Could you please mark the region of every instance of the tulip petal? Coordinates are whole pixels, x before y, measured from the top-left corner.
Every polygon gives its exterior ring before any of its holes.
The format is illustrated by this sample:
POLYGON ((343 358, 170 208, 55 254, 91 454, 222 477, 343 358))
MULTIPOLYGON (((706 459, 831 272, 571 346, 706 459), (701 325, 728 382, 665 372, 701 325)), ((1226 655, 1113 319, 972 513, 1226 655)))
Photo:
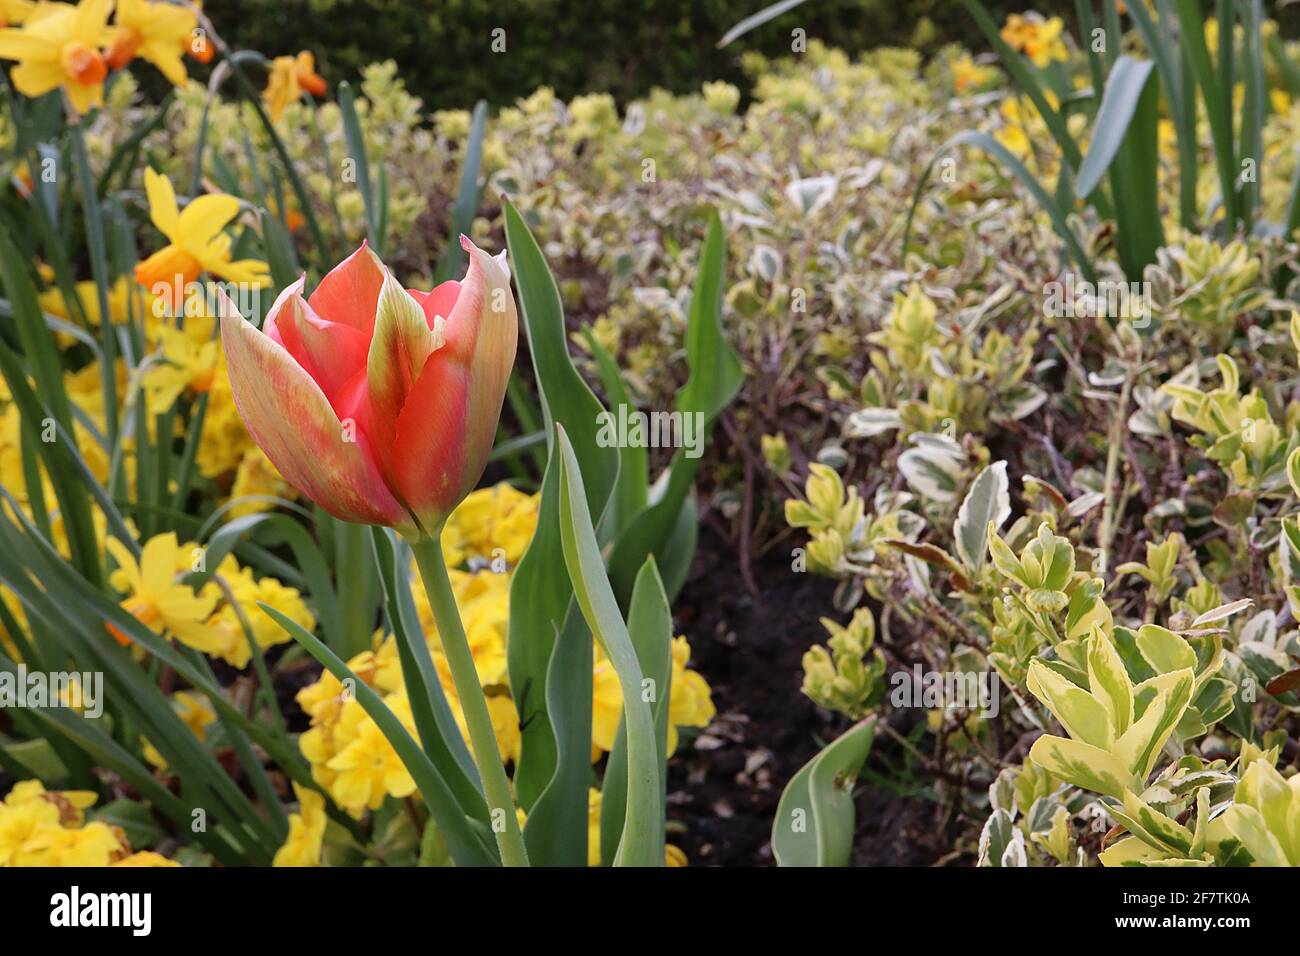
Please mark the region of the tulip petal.
POLYGON ((389 273, 379 295, 374 333, 370 342, 367 363, 368 397, 375 427, 374 436, 379 449, 391 449, 391 442, 397 418, 413 385, 420 376, 430 355, 444 344, 443 321, 438 320, 431 329, 420 305, 389 273))
POLYGON ((230 379, 236 405, 250 434, 287 481, 340 520, 393 526, 406 531, 414 530, 409 516, 389 491, 376 466, 366 433, 352 422, 345 428, 318 385, 281 345, 246 322, 219 286, 217 300, 230 379))
POLYGON ((327 274, 307 300, 318 315, 329 321, 351 326, 363 333, 368 341, 373 332, 378 299, 387 271, 378 257, 363 240, 362 246, 327 274))
POLYGON ((304 276, 283 290, 269 311, 264 326, 265 334, 282 346, 315 381, 330 400, 337 414, 343 415, 337 400, 340 390, 365 366, 368 344, 363 335, 353 327, 326 321, 318 316, 301 294, 305 281, 304 276))
POLYGON ((462 236, 462 245, 469 254, 469 269, 445 324, 446 345, 430 355, 399 416, 393 446, 391 479, 400 497, 425 528, 435 526, 480 479, 492 446, 516 352, 518 321, 504 254, 492 258, 462 236))
POLYGON ((428 325, 432 328, 437 317, 445 318, 449 316, 459 297, 462 284, 459 280, 449 280, 442 283, 427 293, 414 290, 408 290, 409 294, 422 305, 428 325))

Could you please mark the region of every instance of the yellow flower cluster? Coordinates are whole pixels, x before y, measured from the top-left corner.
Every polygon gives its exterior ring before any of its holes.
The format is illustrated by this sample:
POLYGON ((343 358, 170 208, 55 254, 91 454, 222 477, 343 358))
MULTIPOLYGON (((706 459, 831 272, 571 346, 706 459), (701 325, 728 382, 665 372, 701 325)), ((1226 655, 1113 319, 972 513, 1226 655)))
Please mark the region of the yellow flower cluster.
POLYGON ((115 24, 107 24, 115 3, 111 0, 83 0, 78 4, 51 2, 7 4, 4 11, 4 29, 0 31, 0 58, 18 61, 10 76, 15 89, 29 97, 38 97, 62 87, 71 106, 78 114, 103 104, 104 83, 110 69, 122 69, 136 57, 149 61, 177 87, 186 84, 187 74, 181 58, 187 53, 204 63, 211 57, 211 49, 197 27, 197 16, 190 7, 148 0, 118 0, 115 24))
POLYGON ((47 791, 38 780, 18 782, 0 804, 0 866, 82 867, 127 866, 179 866, 176 862, 151 852, 133 853, 122 828, 99 821, 86 822, 85 811, 96 802, 96 794, 88 791, 47 791))
MULTIPOLYGON (((111 537, 104 543, 118 565, 110 577, 111 586, 125 594, 120 607, 158 634, 169 634, 184 644, 238 668, 246 667, 252 656, 251 636, 261 649, 290 641, 287 632, 258 607, 259 602, 271 606, 308 630, 315 628, 315 619, 297 590, 269 577, 255 578, 251 570, 240 566, 232 554, 223 558, 211 579, 197 592, 182 580, 184 575, 201 569, 203 549, 194 544, 180 544, 174 532, 155 536, 145 543, 138 559, 119 541, 111 537)), ((130 643, 128 635, 110 623, 107 629, 123 644, 130 643)))
POLYGON ((1062 39, 1064 24, 1060 17, 1044 18, 1039 15, 1031 14, 1011 14, 1001 32, 1002 39, 1014 50, 1025 55, 1039 68, 1047 67, 1053 61, 1062 62, 1068 60, 1068 51, 1062 39))
MULTIPOLYGON (((506 654, 509 616, 509 586, 514 567, 526 549, 536 527, 539 499, 502 484, 471 493, 449 518, 442 540, 452 585, 482 686, 485 691, 503 763, 518 759, 520 744, 519 716, 508 687, 506 654)), ((317 682, 298 692, 297 701, 310 718, 311 728, 300 737, 300 748, 311 765, 314 779, 352 814, 378 808, 387 796, 402 798, 414 792, 414 782, 389 743, 360 705, 354 692, 326 671, 317 682)), ((684 637, 673 641, 673 666, 669 705, 670 751, 676 748, 679 727, 705 727, 715 714, 710 689, 702 676, 687 667, 691 651, 684 637)), ((414 735, 415 729, 405 691, 394 636, 377 634, 374 649, 355 656, 348 664, 358 678, 378 694, 414 735)), ((622 706, 621 689, 609 661, 598 650, 593 673, 593 761, 613 746, 622 706)), ((465 728, 458 696, 439 639, 433 613, 417 580, 413 589, 416 607, 446 698, 463 732, 465 728)))

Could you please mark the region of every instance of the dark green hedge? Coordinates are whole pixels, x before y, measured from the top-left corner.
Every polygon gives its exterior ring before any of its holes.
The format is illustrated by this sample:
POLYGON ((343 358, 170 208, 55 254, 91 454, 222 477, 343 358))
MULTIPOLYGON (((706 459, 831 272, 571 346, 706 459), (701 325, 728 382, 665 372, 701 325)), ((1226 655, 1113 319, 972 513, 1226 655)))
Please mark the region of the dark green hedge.
MULTIPOLYGON (((884 45, 913 45, 923 17, 933 23, 925 48, 953 40, 988 49, 957 0, 812 0, 721 51, 714 46, 727 29, 771 0, 375 0, 276 0, 254 4, 246 0, 210 0, 204 5, 228 43, 274 55, 312 49, 326 77, 333 82, 355 76, 362 65, 382 59, 396 59, 408 85, 431 108, 466 107, 482 96, 495 105, 507 104, 545 84, 565 98, 583 92, 610 91, 622 102, 658 86, 679 92, 697 89, 704 80, 725 79, 744 86, 739 56, 750 48, 774 55, 789 52, 791 29, 802 26, 808 36, 853 52, 884 45), (499 26, 506 31, 506 53, 491 53, 492 31, 499 26)), ((987 0, 995 15, 1027 8, 1064 13, 1072 24, 1074 0, 987 0)))

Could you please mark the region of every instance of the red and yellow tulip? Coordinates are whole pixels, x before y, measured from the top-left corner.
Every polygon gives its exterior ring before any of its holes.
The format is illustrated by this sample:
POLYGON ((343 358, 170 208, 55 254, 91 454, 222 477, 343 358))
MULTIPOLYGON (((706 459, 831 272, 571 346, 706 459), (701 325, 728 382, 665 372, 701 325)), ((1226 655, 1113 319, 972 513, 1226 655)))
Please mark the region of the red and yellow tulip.
POLYGON ((246 321, 222 298, 222 333, 233 394, 248 431, 286 480, 341 520, 395 527, 412 536, 432 535, 480 478, 490 452, 516 350, 517 318, 505 255, 489 256, 462 236, 470 261, 464 281, 449 281, 426 293, 404 289, 366 244, 331 271, 310 296, 303 296, 304 279, 286 288, 273 305, 260 332, 246 321))

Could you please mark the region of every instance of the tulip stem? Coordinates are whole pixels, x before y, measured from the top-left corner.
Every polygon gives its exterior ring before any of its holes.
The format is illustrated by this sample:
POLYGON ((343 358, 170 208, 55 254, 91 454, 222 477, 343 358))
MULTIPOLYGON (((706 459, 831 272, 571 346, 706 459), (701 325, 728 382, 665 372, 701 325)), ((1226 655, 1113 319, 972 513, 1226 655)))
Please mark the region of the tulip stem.
POLYGON ((528 866, 529 862, 515 810, 515 805, 480 681, 451 586, 440 543, 440 531, 438 536, 412 543, 412 548, 436 623, 441 642, 463 710, 472 748, 488 802, 493 830, 505 866, 528 866))

